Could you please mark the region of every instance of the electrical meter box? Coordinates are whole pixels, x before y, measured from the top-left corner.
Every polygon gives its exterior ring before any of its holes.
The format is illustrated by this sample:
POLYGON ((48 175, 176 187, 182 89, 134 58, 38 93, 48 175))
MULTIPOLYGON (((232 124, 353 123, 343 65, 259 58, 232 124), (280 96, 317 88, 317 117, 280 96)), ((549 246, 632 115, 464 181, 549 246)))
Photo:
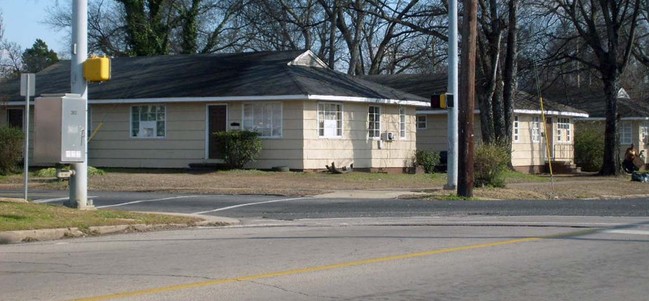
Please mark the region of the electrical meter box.
POLYGON ((84 99, 78 94, 44 94, 40 97, 36 98, 35 103, 34 121, 35 125, 34 134, 34 161, 38 163, 84 163, 85 145, 86 136, 85 123, 86 106, 84 99))

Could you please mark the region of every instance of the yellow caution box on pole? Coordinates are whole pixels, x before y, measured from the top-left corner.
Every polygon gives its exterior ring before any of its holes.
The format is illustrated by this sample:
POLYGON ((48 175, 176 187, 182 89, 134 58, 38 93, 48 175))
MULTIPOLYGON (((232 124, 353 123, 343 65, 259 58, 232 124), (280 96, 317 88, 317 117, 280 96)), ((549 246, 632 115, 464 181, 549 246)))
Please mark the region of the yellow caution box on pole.
POLYGON ((109 57, 91 57, 84 62, 84 78, 89 82, 101 82, 110 80, 111 76, 111 63, 109 57))

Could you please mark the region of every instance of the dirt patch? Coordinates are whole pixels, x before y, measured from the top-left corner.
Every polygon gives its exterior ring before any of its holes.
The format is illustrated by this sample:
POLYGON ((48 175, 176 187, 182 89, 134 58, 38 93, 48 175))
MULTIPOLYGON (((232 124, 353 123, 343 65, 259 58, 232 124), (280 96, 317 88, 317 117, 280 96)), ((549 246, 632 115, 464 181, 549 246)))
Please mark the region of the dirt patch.
MULTIPOLYGON (((323 173, 241 171, 193 173, 185 172, 136 171, 118 172, 110 171, 104 175, 89 177, 89 189, 95 191, 157 191, 199 194, 254 194, 296 196, 315 195, 340 190, 366 190, 417 191, 429 192, 434 195, 451 195, 456 191, 441 189, 447 181, 444 174, 427 175, 389 174, 355 172, 339 175, 323 173)), ((545 176, 509 179, 506 188, 474 188, 474 196, 479 198, 494 199, 567 199, 628 197, 649 195, 649 183, 631 182, 629 176, 613 177, 602 177, 590 175, 583 176, 558 176, 553 180, 545 176)), ((35 180, 31 186, 42 189, 67 189, 67 182, 49 181, 39 181, 35 180)), ((0 189, 18 189, 22 186, 20 177, 7 177, 1 180, 0 189)))

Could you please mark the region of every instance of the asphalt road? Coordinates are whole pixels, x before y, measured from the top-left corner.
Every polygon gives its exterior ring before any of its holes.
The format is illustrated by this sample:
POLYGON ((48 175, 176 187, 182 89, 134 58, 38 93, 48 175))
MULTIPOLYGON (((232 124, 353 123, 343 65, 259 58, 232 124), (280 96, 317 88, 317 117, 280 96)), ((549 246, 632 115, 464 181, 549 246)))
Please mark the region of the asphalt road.
MULTIPOLYGON (((571 221, 563 220, 564 226, 523 225, 471 226, 453 224, 430 226, 433 221, 441 222, 449 218, 431 218, 423 219, 394 218, 400 225, 354 223, 355 219, 322 221, 309 225, 288 224, 274 227, 245 226, 142 233, 0 246, 0 288, 2 300, 352 300, 645 300, 649 294, 649 218, 603 218, 589 217, 571 221), (584 226, 569 226, 577 221, 584 226)), ((484 222, 492 217, 464 217, 465 221, 484 222)), ((545 222, 553 222, 551 217, 546 217, 545 222)))
MULTIPOLYGON (((643 199, 582 200, 526 200, 504 201, 430 201, 415 199, 366 199, 310 197, 290 198, 279 196, 188 195, 156 193, 110 192, 89 192, 97 208, 139 211, 187 213, 222 216, 243 219, 295 220, 309 218, 387 217, 438 216, 649 216, 649 200, 643 199)), ((60 203, 67 198, 67 191, 33 191, 30 198, 40 202, 60 203)), ((0 191, 0 196, 21 196, 21 191, 0 191)))
MULTIPOLYGON (((90 192, 96 207, 140 211, 175 212, 234 217, 243 220, 241 225, 106 236, 0 246, 0 299, 5 300, 645 300, 649 293, 649 202, 643 199, 576 201, 431 201, 392 199, 362 199, 309 197, 190 195, 151 193, 108 193, 90 192)), ((67 192, 33 191, 31 195, 37 202, 61 203, 67 192)), ((0 196, 19 196, 20 192, 1 191, 0 196)))

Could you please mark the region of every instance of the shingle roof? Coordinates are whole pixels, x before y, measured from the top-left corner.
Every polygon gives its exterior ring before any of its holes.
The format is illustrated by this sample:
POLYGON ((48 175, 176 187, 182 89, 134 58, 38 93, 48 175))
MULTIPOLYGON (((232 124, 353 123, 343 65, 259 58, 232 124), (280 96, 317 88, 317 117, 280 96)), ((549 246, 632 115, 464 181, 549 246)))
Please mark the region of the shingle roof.
MULTIPOLYGON (((606 118, 606 102, 604 93, 601 88, 584 87, 579 88, 572 87, 568 89, 564 88, 558 88, 546 89, 543 93, 558 102, 575 107, 588 112, 590 118, 606 118)), ((621 118, 644 118, 649 117, 649 99, 642 100, 633 97, 631 98, 618 98, 617 104, 619 113, 621 118)))
MULTIPOLYGON (((375 83, 357 78, 325 68, 321 64, 313 63, 317 58, 308 51, 286 51, 282 52, 263 52, 232 54, 185 55, 119 58, 111 59, 112 79, 106 82, 89 84, 89 100, 147 99, 190 97, 236 97, 300 95, 318 95, 380 99, 405 100, 427 102, 424 98, 375 83), (313 57, 304 59, 305 54, 313 57)), ((64 93, 70 91, 70 61, 62 61, 38 73, 36 77, 36 95, 51 93, 64 93)), ((19 79, 1 85, 0 94, 10 100, 24 100, 19 95, 19 79)))
MULTIPOLYGON (((380 75, 366 76, 362 78, 418 95, 428 99, 432 95, 442 93, 447 91, 447 74, 426 75, 404 74, 399 74, 395 75, 380 75)), ((540 103, 538 97, 522 91, 518 91, 515 98, 514 107, 515 110, 525 110, 540 111, 540 103)), ((559 103, 553 100, 549 100, 544 97, 544 110, 549 111, 566 112, 582 114, 586 114, 586 112, 577 108, 559 103)))

